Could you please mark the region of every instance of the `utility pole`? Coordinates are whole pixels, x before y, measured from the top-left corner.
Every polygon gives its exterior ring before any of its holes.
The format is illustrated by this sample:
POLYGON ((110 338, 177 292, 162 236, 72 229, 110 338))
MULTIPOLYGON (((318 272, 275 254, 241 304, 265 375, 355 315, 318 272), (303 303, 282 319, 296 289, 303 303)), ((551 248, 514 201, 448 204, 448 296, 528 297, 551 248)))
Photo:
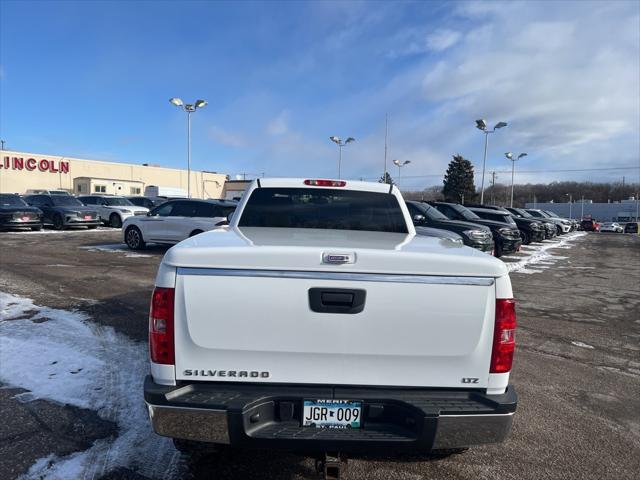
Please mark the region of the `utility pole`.
POLYGON ((0 150, 4 150, 5 141, 4 140, 0 140, 0 144, 1 144, 0 150))
POLYGON ((492 170, 491 174, 492 178, 491 183, 491 204, 494 205, 495 205, 494 199, 495 195, 495 183, 497 176, 496 172, 492 170))
POLYGON ((585 218, 584 217, 584 195, 582 195, 581 198, 581 219, 585 218))
POLYGON ((387 175, 387 161, 388 139, 388 113, 386 113, 385 116, 385 133, 384 154, 384 166, 383 177, 382 177, 385 181, 386 183, 387 175))

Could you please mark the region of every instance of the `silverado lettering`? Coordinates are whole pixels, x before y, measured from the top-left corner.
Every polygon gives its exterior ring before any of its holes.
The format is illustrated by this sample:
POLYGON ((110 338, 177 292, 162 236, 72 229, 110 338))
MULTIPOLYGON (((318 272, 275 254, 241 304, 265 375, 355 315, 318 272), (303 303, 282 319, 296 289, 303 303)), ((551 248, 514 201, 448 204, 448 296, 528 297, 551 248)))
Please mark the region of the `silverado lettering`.
POLYGON ((266 371, 257 371, 217 370, 189 369, 185 369, 183 373, 185 376, 189 376, 214 377, 212 376, 224 377, 265 378, 270 378, 270 372, 266 371))

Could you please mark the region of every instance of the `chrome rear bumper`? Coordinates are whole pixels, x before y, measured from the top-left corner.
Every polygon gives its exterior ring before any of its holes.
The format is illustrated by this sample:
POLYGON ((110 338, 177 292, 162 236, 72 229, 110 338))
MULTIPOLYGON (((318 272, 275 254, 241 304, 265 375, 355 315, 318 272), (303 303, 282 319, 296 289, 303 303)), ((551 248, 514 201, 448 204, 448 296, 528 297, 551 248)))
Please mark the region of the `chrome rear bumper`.
POLYGON ((449 391, 418 389, 386 389, 337 387, 333 388, 289 385, 285 386, 221 384, 197 384, 169 387, 157 385, 149 377, 145 383, 145 398, 152 426, 157 434, 178 439, 257 448, 272 448, 303 451, 366 451, 390 449, 401 451, 418 451, 427 453, 432 450, 460 448, 505 441, 510 432, 517 403, 517 397, 512 386, 504 395, 491 396, 475 391, 449 391), (361 429, 318 429, 300 426, 301 404, 304 398, 331 398, 332 393, 335 397, 363 399, 363 423, 361 429))

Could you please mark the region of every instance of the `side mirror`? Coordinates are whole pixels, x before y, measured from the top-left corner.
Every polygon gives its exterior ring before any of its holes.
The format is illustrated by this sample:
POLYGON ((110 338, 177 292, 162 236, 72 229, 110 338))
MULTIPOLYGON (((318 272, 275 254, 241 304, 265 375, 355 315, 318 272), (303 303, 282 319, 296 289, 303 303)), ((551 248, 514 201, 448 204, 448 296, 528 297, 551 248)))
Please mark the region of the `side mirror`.
POLYGON ((426 218, 425 216, 420 214, 417 214, 413 216, 413 223, 419 225, 419 224, 423 224, 425 222, 426 218))

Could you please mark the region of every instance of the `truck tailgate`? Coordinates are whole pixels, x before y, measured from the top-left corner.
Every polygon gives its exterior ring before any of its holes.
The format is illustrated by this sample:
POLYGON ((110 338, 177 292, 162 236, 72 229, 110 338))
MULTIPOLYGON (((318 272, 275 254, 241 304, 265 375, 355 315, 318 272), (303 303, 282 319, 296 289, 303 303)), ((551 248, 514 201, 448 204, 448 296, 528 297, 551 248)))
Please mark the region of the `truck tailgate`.
POLYGON ((284 383, 361 385, 383 386, 487 387, 495 308, 495 287, 493 278, 404 275, 348 274, 324 272, 256 271, 206 268, 178 268, 175 299, 176 376, 178 380, 223 381, 250 381, 284 383), (329 305, 344 298, 340 294, 355 291, 365 291, 364 308, 358 313, 332 313, 312 310, 310 295, 312 289, 323 294, 329 305))

